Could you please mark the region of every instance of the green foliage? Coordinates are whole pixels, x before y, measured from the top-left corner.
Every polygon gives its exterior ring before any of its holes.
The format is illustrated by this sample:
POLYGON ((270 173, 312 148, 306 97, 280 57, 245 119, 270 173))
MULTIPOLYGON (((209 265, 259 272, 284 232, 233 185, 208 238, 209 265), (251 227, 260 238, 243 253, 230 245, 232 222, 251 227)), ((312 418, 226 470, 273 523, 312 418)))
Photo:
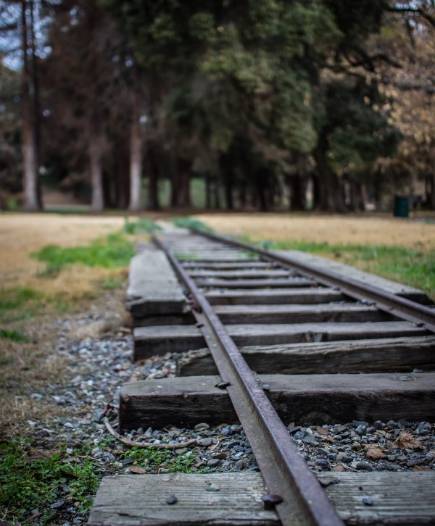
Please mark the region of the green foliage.
POLYGON ((104 278, 101 282, 101 287, 105 290, 114 290, 120 288, 123 284, 125 279, 121 276, 115 275, 112 276, 108 276, 104 278))
POLYGON ((0 329, 0 339, 5 339, 18 343, 26 343, 29 341, 27 337, 22 333, 18 331, 14 330, 0 329))
POLYGON ((38 260, 46 263, 46 268, 44 274, 48 276, 58 273, 63 268, 68 265, 75 264, 79 264, 92 267, 114 268, 127 266, 134 253, 133 243, 121 234, 115 233, 107 236, 106 238, 97 240, 85 246, 69 247, 62 247, 54 245, 48 245, 32 255, 38 260))
POLYGON ((16 440, 0 444, 0 507, 8 521, 17 521, 24 525, 39 524, 51 524, 56 512, 49 507, 60 495, 61 488, 68 488, 68 498, 78 503, 81 511, 86 511, 90 505, 90 496, 95 493, 99 479, 97 467, 91 460, 84 460, 79 463, 74 463, 66 459, 63 451, 45 455, 40 452, 36 456, 29 443, 16 440), (29 514, 36 509, 40 514, 37 520, 29 514))
POLYGON ((326 104, 327 120, 325 124, 329 131, 329 139, 330 149, 329 156, 332 166, 339 172, 345 170, 351 173, 369 169, 376 159, 381 156, 390 156, 394 154, 400 138, 399 134, 393 127, 388 124, 387 116, 374 109, 374 104, 381 104, 383 100, 378 91, 362 82, 348 81, 332 82, 328 86, 326 96, 326 104))
POLYGON ((177 1, 159 3, 103 0, 104 4, 120 19, 131 37, 138 62, 141 67, 155 75, 157 65, 177 77, 177 82, 170 83, 162 100, 164 122, 171 130, 172 142, 183 145, 188 136, 189 155, 213 173, 217 170, 215 158, 223 154, 231 156, 231 165, 240 173, 250 174, 254 177, 257 170, 266 170, 270 177, 277 175, 283 166, 282 159, 288 151, 309 154, 318 142, 313 113, 318 110, 313 103, 314 95, 311 81, 317 60, 322 62, 341 43, 342 35, 331 9, 322 2, 285 2, 281 0, 257 0, 242 6, 234 2, 221 1, 216 5, 207 3, 199 5, 177 1))
POLYGON ((135 221, 130 221, 128 217, 125 220, 124 226, 123 228, 125 233, 131 235, 147 233, 152 233, 161 229, 153 220, 146 218, 140 218, 135 221))
POLYGON ((399 282, 422 289, 435 299, 435 250, 423 251, 398 246, 376 245, 364 245, 317 243, 300 241, 274 242, 267 242, 267 248, 283 250, 292 249, 320 254, 360 268, 399 282))
MULTIPOLYGON (((215 2, 183 2, 179 0, 99 0, 100 4, 115 16, 132 53, 135 65, 146 80, 148 92, 152 98, 150 124, 172 155, 174 167, 180 160, 191 165, 193 176, 207 174, 214 178, 237 186, 240 181, 265 193, 270 187, 274 191, 282 182, 282 177, 295 172, 295 159, 300 160, 298 170, 307 173, 314 161, 320 191, 316 193, 320 206, 342 208, 339 197, 332 199, 330 194, 340 195, 340 176, 353 177, 371 173, 376 159, 393 155, 400 138, 390 124, 379 100, 374 73, 376 66, 370 56, 369 37, 380 31, 387 4, 381 0, 367 2, 323 0, 304 1, 258 0, 241 3, 233 0, 219 0, 215 2)), ((266 199, 260 196, 261 206, 266 207, 266 199)))
POLYGON ((3 312, 20 308, 27 304, 31 302, 37 301, 42 299, 42 294, 34 289, 27 287, 15 287, 17 288, 1 289, 0 292, 0 316, 3 312))
POLYGON ((131 448, 124 453, 124 457, 133 460, 134 464, 143 467, 150 472, 155 472, 162 468, 169 472, 179 472, 188 473, 193 471, 193 467, 197 460, 195 453, 192 451, 188 451, 182 455, 178 455, 172 450, 145 448, 131 448))
POLYGON ((5 321, 12 321, 18 318, 19 319, 30 317, 35 314, 35 313, 46 300, 43 294, 40 292, 28 287, 16 287, 14 288, 0 289, 0 320, 5 321))
POLYGON ((181 228, 192 229, 211 233, 213 232, 212 228, 200 220, 195 218, 189 217, 181 217, 177 218, 173 218, 172 223, 176 226, 181 228))

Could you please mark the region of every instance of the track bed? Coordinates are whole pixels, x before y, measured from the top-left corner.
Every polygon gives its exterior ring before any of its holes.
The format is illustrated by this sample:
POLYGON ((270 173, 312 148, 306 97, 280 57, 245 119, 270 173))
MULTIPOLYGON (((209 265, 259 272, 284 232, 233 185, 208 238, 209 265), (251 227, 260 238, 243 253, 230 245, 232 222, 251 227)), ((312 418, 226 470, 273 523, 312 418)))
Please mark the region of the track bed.
POLYGON ((163 263, 159 281, 168 283, 161 298, 143 259, 143 269, 136 261, 134 273, 145 275, 130 302, 134 321, 134 361, 170 352, 179 354, 177 378, 159 379, 125 384, 120 394, 119 428, 121 432, 139 428, 240 422, 256 456, 261 473, 192 474, 119 476, 104 480, 96 498, 89 525, 250 524, 398 524, 435 524, 435 471, 408 474, 392 473, 323 472, 316 478, 296 450, 286 427, 287 423, 320 425, 357 420, 367 422, 378 420, 435 420, 435 316, 433 308, 405 298, 418 297, 414 291, 396 294, 394 286, 377 280, 375 285, 337 271, 326 271, 308 261, 256 250, 231 241, 197 233, 182 232, 162 235, 158 244, 163 250, 152 257, 155 263, 165 252, 173 270, 163 263))

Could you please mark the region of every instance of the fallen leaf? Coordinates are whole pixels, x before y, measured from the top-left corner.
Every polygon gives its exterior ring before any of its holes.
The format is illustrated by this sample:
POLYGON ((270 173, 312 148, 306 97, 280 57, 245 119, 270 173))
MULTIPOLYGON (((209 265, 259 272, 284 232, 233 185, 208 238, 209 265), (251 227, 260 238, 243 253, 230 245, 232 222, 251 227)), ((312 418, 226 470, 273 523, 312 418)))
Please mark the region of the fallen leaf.
POLYGON ((329 435, 329 430, 324 428, 320 426, 315 426, 317 427, 314 427, 315 432, 321 435, 329 435))
POLYGON ((385 457, 385 455, 383 451, 378 447, 369 447, 366 452, 366 457, 369 459, 373 460, 377 460, 385 457))
POLYGON ((407 432, 401 432, 399 436, 394 443, 395 446, 404 449, 419 449, 422 447, 421 442, 417 439, 411 434, 407 432))
POLYGON ((129 472, 135 474, 145 474, 146 472, 147 471, 143 468, 142 467, 133 465, 129 468, 129 472))

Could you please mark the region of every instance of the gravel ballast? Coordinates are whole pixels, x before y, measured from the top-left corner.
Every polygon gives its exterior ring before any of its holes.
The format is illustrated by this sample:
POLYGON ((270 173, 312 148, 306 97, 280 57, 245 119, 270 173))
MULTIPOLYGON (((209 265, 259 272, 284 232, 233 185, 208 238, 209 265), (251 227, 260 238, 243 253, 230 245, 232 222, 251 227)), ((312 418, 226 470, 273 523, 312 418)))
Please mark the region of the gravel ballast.
MULTIPOLYGON (((180 354, 154 358, 140 364, 132 364, 132 340, 126 328, 120 328, 101 338, 87 338, 78 341, 71 337, 71 320, 58 321, 59 337, 55 351, 67 359, 66 382, 49 384, 43 392, 32 392, 28 395, 37 403, 48 402, 59 406, 59 415, 43 421, 28 421, 29 435, 38 443, 38 447, 53 450, 63 445, 72 462, 80 462, 75 451, 90 443, 90 455, 100 476, 119 473, 161 473, 177 470, 205 472, 224 471, 254 471, 258 469, 253 454, 240 425, 222 424, 218 426, 210 426, 204 422, 191 429, 172 427, 161 429, 137 429, 124 436, 136 441, 175 444, 174 448, 154 456, 129 449, 109 434, 104 424, 105 415, 115 426, 119 389, 126 381, 175 376, 176 360, 181 358, 180 354), (195 438, 197 444, 191 447, 176 447, 176 443, 182 443, 195 438)), ((392 421, 375 423, 356 421, 346 424, 331 424, 319 426, 302 426, 288 423, 289 434, 313 471, 419 471, 435 469, 435 426, 427 422, 392 421)), ((86 514, 79 512, 74 503, 68 500, 68 488, 60 488, 56 501, 52 505, 62 519, 59 523, 67 526, 86 523, 86 514)), ((74 321, 84 326, 100 321, 94 313, 74 321)))

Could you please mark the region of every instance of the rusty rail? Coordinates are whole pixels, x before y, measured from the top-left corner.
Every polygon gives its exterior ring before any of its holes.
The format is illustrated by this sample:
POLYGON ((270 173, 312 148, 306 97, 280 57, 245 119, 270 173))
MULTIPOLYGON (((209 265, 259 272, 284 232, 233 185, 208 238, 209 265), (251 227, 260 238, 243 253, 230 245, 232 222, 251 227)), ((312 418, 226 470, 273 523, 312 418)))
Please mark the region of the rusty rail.
POLYGON ((338 273, 330 270, 322 270, 309 263, 303 263, 288 255, 284 255, 269 251, 226 237, 194 229, 189 229, 194 233, 222 243, 258 254, 268 261, 276 262, 296 270, 307 277, 314 279, 321 284, 338 289, 346 295, 355 299, 371 303, 381 310, 402 319, 415 323, 419 326, 423 326, 428 330, 435 333, 435 310, 426 306, 386 291, 380 288, 348 277, 344 278, 338 273))
POLYGON ((252 448, 264 479, 268 494, 263 497, 266 508, 275 509, 284 526, 339 526, 343 524, 323 489, 298 452, 290 437, 286 427, 279 417, 265 393, 265 387, 260 384, 206 298, 169 248, 160 238, 154 237, 153 242, 164 251, 180 280, 189 292, 194 306, 193 310, 198 326, 202 332, 215 362, 222 380, 216 387, 226 389, 252 448))

